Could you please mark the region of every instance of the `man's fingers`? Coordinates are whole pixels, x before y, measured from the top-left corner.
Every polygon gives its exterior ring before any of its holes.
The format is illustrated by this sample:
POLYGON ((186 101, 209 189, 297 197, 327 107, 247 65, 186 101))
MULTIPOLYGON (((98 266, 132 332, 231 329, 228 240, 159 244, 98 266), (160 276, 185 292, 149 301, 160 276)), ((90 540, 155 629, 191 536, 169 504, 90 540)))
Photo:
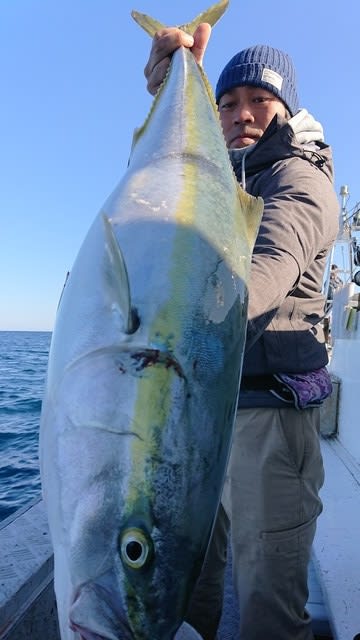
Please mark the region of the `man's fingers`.
POLYGON ((211 26, 207 23, 201 23, 196 30, 194 34, 194 44, 191 49, 192 52, 198 64, 202 65, 204 55, 211 33, 211 26))
POLYGON ((154 36, 149 58, 144 70, 144 74, 147 80, 147 88, 150 93, 154 95, 165 78, 171 58, 175 50, 182 46, 189 47, 198 63, 201 64, 211 32, 210 24, 203 23, 198 26, 193 36, 192 36, 177 28, 166 28, 159 31, 154 36))
POLYGON ((147 89, 151 95, 155 95, 159 87, 163 81, 166 75, 170 63, 171 57, 166 57, 161 60, 153 69, 151 73, 147 78, 148 82, 147 85, 147 89))
POLYGON ((144 70, 145 77, 149 80, 149 77, 157 66, 163 59, 170 58, 174 51, 181 46, 191 47, 194 43, 194 38, 182 31, 176 28, 166 28, 156 33, 153 40, 149 58, 144 70))

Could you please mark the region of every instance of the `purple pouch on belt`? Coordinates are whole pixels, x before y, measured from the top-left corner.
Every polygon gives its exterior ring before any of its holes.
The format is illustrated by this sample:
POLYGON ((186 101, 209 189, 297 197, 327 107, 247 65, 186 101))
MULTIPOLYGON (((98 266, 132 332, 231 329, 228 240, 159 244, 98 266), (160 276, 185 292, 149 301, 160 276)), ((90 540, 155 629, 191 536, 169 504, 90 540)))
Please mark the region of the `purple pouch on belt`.
POLYGON ((295 408, 302 409, 319 406, 332 392, 332 384, 330 376, 326 367, 323 368, 306 373, 286 374, 275 374, 274 377, 286 387, 286 389, 292 393, 294 400, 295 408))

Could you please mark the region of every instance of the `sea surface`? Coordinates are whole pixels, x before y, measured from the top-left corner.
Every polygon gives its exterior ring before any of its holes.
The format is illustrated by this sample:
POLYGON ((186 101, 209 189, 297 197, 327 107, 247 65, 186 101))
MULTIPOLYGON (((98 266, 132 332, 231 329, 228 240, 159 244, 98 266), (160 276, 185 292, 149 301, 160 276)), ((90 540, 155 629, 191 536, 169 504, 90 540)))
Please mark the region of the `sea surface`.
POLYGON ((39 422, 51 336, 51 332, 42 332, 0 331, 0 521, 39 496, 41 491, 39 469, 38 448, 39 422))

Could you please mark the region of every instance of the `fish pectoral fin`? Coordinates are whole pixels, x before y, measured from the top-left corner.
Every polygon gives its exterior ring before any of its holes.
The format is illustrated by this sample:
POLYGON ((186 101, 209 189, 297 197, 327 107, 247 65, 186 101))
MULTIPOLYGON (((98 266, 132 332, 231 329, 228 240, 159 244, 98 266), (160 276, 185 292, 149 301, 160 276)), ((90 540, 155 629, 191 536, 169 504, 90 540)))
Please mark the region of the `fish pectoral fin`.
MULTIPOLYGON (((230 0, 220 0, 220 1, 198 15, 195 19, 188 23, 178 26, 181 29, 192 36, 199 24, 206 22, 212 26, 216 23, 226 10, 230 0)), ((132 11, 131 14, 134 20, 153 38, 156 32, 166 27, 167 26, 145 14, 140 13, 136 11, 132 11)))
POLYGON ((250 249, 253 250, 263 213, 264 205, 264 200, 260 197, 254 197, 243 190, 238 182, 237 186, 239 198, 243 215, 245 214, 247 237, 250 249))
POLYGON ((136 312, 132 309, 129 279, 125 261, 117 240, 110 219, 104 213, 102 216, 104 226, 106 253, 108 260, 108 268, 106 269, 107 283, 110 287, 111 291, 111 298, 113 302, 113 307, 119 311, 123 321, 123 331, 128 334, 134 333, 138 327, 139 323, 136 312))

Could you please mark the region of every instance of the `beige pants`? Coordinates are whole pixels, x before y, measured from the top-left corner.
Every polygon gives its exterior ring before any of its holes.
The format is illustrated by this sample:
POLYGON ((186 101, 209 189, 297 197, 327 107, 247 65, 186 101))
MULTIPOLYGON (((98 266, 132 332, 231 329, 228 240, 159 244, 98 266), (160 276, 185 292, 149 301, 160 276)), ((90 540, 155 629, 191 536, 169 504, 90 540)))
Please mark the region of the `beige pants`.
POLYGON ((300 411, 291 408, 277 409, 261 409, 239 410, 237 417, 235 432, 222 501, 202 574, 195 590, 187 619, 199 632, 205 640, 214 640, 222 609, 224 574, 226 562, 227 534, 231 521, 231 536, 234 585, 239 604, 240 614, 239 640, 310 640, 312 636, 309 617, 305 609, 308 596, 307 583, 308 564, 318 516, 322 508, 318 494, 323 482, 323 467, 319 442, 319 408, 300 411))

